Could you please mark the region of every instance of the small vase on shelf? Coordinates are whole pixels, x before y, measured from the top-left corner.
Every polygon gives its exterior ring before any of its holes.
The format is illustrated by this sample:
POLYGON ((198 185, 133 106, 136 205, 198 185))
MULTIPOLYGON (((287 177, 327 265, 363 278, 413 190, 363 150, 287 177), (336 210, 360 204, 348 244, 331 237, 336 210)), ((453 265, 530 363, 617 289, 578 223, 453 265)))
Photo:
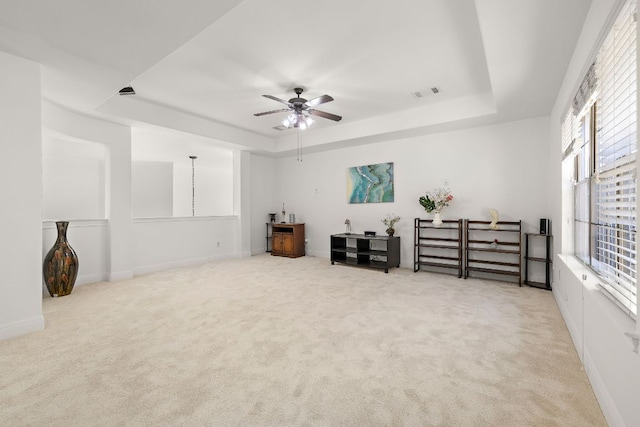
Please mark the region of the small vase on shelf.
POLYGON ((432 220, 432 225, 435 227, 441 227, 443 223, 440 214, 440 212, 435 212, 434 215, 433 222, 432 220))
POLYGON ((388 228, 387 227, 386 232, 390 238, 391 237, 394 235, 395 231, 395 229, 393 228, 388 228))

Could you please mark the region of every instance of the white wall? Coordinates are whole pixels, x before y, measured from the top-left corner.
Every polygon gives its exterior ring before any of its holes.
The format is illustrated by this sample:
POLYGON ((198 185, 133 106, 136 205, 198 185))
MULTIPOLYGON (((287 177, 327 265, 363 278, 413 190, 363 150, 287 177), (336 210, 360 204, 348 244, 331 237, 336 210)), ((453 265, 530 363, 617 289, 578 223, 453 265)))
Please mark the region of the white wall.
POLYGON ((238 247, 237 218, 233 216, 227 217, 203 217, 148 219, 134 219, 133 224, 133 261, 135 274, 141 274, 189 265, 199 264, 217 259, 237 257, 239 252, 238 247))
POLYGON ((134 162, 132 166, 132 210, 134 218, 173 217, 173 163, 169 162, 134 162))
MULTIPOLYGON (((172 193, 172 214, 167 216, 182 217, 192 217, 192 171, 195 175, 195 216, 222 216, 233 215, 234 191, 234 150, 222 147, 215 141, 196 136, 168 130, 134 127, 132 131, 132 158, 134 162, 165 162, 173 165, 173 178, 171 186, 167 191, 172 193), (188 156, 196 156, 192 168, 192 161, 188 156)), ((135 199, 136 212, 143 208, 141 199, 135 199)), ((142 188, 147 184, 134 182, 134 189, 142 188)))
POLYGON ((42 163, 43 177, 43 198, 42 215, 44 219, 66 220, 89 219, 105 219, 105 145, 84 141, 72 141, 47 135, 43 136, 43 159, 42 163))
POLYGON ((0 212, 0 221, 3 225, 2 240, 0 247, 0 315, 0 340, 42 329, 44 325, 41 297, 42 269, 41 245, 42 239, 41 225, 42 157, 41 130, 41 72, 38 64, 0 52, 0 142, 0 198, 2 205, 0 212))
POLYGON ((78 141, 86 141, 101 144, 105 147, 105 168, 106 174, 105 191, 106 197, 105 206, 108 223, 108 239, 106 248, 108 255, 107 267, 109 280, 114 280, 132 277, 131 242, 131 132, 129 127, 75 113, 45 101, 43 103, 42 126, 48 134, 65 140, 78 141))
POLYGON ((266 223, 269 222, 269 213, 275 213, 282 209, 279 207, 275 197, 276 160, 258 155, 252 153, 251 158, 251 251, 252 255, 257 255, 265 252, 267 248, 266 237, 266 223))
MULTIPOLYGON (((488 209, 493 207, 499 211, 501 220, 523 220, 523 231, 537 231, 540 218, 550 217, 550 206, 546 191, 547 183, 547 141, 549 137, 549 118, 539 118, 445 133, 311 154, 303 154, 301 163, 293 157, 278 160, 276 167, 276 186, 278 190, 274 208, 279 212, 284 201, 287 213, 295 213, 297 222, 306 222, 307 249, 309 254, 329 257, 330 234, 345 232, 344 220, 350 218, 355 234, 371 229, 383 235, 385 227, 380 220, 390 211, 402 217, 396 228, 396 235, 401 237, 401 265, 408 268, 413 266, 413 218, 431 218, 417 201, 427 191, 448 183, 454 197, 450 206, 443 211, 443 218, 461 218, 489 220, 488 209), (349 204, 347 200, 346 179, 348 167, 393 161, 395 178, 395 203, 349 204)), ((254 225, 256 229, 265 217, 261 217, 254 225)))
MULTIPOLYGON (((555 262, 554 295, 607 421, 612 426, 640 426, 640 410, 636 401, 640 393, 640 356, 633 352, 632 340, 625 333, 640 332, 639 325, 627 316, 599 291, 596 285, 598 279, 571 256, 571 221, 567 220, 572 208, 566 203, 563 208, 563 190, 568 184, 562 180, 561 149, 561 121, 587 69, 593 61, 596 51, 624 0, 593 0, 590 10, 552 112, 548 152, 551 181, 548 192, 552 207, 553 230, 556 237, 554 248, 556 253, 555 262)), ((566 202, 571 203, 570 197, 564 197, 566 202)))
POLYGON ((173 216, 177 217, 196 216, 218 216, 231 215, 233 211, 233 160, 230 156, 225 167, 210 167, 199 158, 195 160, 195 164, 193 170, 190 162, 174 162, 173 191, 174 196, 173 211, 173 216), (192 173, 195 175, 192 183, 192 173))
MULTIPOLYGON (((143 142, 132 147, 131 128, 106 121, 81 115, 44 101, 43 124, 47 134, 61 141, 85 142, 91 141, 104 147, 106 176, 105 197, 106 221, 70 221, 68 236, 71 245, 78 253, 80 268, 76 284, 80 285, 95 281, 125 279, 135 274, 197 263, 219 258, 239 256, 240 249, 239 220, 232 213, 235 186, 233 180, 234 156, 231 150, 218 148, 213 144, 206 145, 201 138, 193 144, 176 141, 171 132, 163 139, 161 129, 149 134, 143 142), (173 144, 177 150, 188 150, 188 154, 198 155, 203 167, 224 170, 228 177, 225 182, 217 181, 224 189, 207 190, 212 200, 216 197, 227 198, 226 207, 227 216, 194 218, 168 218, 132 220, 132 156, 141 161, 148 161, 147 153, 161 161, 171 161, 163 157, 172 153, 168 146, 173 144), (191 149, 201 149, 193 153, 191 149)), ((55 225, 51 220, 43 223, 44 239, 40 238, 38 245, 41 260, 55 240, 55 225)), ((185 151, 183 162, 190 172, 190 160, 185 151)), ((40 220, 40 200, 36 211, 40 220)), ((70 167, 84 169, 83 164, 70 167)), ((240 202, 237 209, 243 209, 240 202)), ((38 285, 40 295, 40 279, 38 285)))

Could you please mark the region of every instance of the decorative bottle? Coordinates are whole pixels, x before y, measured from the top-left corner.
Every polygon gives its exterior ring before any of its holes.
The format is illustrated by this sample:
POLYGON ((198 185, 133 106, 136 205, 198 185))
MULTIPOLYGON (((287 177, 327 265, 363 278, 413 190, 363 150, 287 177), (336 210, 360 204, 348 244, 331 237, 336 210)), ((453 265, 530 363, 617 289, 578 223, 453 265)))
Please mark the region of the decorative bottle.
POLYGON ((71 293, 77 277, 79 263, 77 255, 73 249, 68 243, 66 235, 69 221, 56 221, 58 235, 56 241, 45 257, 43 264, 43 277, 49 294, 53 297, 65 296, 71 293))

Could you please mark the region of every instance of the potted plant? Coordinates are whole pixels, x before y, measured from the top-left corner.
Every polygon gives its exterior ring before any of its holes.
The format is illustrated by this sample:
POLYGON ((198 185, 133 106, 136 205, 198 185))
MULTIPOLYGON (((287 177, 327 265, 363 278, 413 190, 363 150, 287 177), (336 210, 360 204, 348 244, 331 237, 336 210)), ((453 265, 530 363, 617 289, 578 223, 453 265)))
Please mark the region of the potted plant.
POLYGON ((424 208, 427 213, 434 212, 433 227, 439 227, 443 224, 439 213, 446 207, 450 205, 448 204, 454 199, 448 187, 442 187, 430 192, 428 192, 419 198, 419 202, 424 208))
POLYGON ((395 232, 394 225, 402 218, 392 213, 385 215, 385 217, 380 221, 387 227, 386 232, 389 236, 393 236, 395 232))

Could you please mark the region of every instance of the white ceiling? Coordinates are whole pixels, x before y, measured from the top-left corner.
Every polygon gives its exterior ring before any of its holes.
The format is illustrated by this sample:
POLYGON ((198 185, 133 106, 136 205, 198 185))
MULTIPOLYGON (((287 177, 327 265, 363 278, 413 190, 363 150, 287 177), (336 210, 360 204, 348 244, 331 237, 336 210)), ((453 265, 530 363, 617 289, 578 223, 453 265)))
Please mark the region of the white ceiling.
POLYGON ((283 105, 261 96, 267 94, 284 99, 294 98, 293 87, 304 87, 307 100, 327 93, 336 99, 317 108, 344 117, 339 123, 320 118, 304 135, 307 146, 318 149, 422 134, 442 129, 539 116, 549 114, 590 4, 591 0, 396 0, 392 2, 353 0, 192 0, 180 2, 165 0, 108 1, 86 0, 2 0, 0 18, 0 50, 43 63, 43 94, 46 100, 83 112, 130 124, 166 127, 248 149, 283 155, 293 150, 297 130, 275 131, 285 113, 254 117, 252 113, 280 109, 283 105), (136 89, 136 96, 117 96, 118 89, 130 84, 136 89), (423 92, 423 98, 413 98, 412 92, 423 92), (432 86, 441 90, 436 96, 431 91, 432 86))

